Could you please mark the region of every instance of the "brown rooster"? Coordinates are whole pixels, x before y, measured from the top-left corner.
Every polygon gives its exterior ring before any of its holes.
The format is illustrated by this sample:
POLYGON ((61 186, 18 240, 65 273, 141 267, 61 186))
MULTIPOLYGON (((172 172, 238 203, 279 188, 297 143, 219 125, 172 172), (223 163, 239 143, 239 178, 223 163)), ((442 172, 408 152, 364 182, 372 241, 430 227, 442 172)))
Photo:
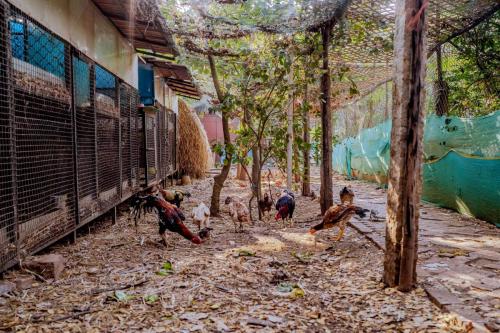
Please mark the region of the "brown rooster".
MULTIPOLYGON (((339 241, 343 237, 345 230, 346 225, 353 215, 356 214, 363 218, 369 210, 365 209, 352 205, 334 205, 329 208, 324 215, 322 222, 312 227, 309 231, 310 234, 314 235, 317 231, 322 230, 333 228, 334 226, 338 226, 340 230, 338 235, 335 241, 339 241)), ((316 245, 316 239, 315 242, 316 245)))
POLYGON ((225 199, 225 203, 229 208, 229 212, 235 227, 235 232, 238 232, 237 225, 239 222, 239 230, 243 232, 243 227, 242 223, 250 223, 250 214, 248 209, 243 203, 240 198, 236 197, 228 197, 225 199))
POLYGON ((172 204, 175 204, 179 209, 181 204, 181 203, 184 199, 185 198, 190 198, 191 194, 188 192, 183 191, 179 190, 173 190, 163 189, 159 186, 158 189, 163 198, 164 199, 168 202, 172 204))
POLYGON ((132 199, 133 214, 137 217, 140 217, 141 211, 151 211, 156 208, 159 218, 159 232, 161 237, 167 246, 166 230, 180 234, 181 236, 195 244, 202 244, 205 233, 197 234, 199 235, 194 234, 185 226, 183 222, 186 218, 180 209, 174 205, 159 197, 154 195, 148 195, 144 197, 136 196, 132 199))
POLYGON ((342 189, 339 194, 340 196, 341 204, 343 204, 347 202, 352 205, 353 204, 354 196, 355 196, 350 186, 347 186, 342 189))
POLYGON ((265 212, 267 212, 267 217, 269 218, 270 211, 272 210, 273 205, 273 201, 266 192, 264 195, 264 198, 260 200, 258 200, 258 204, 259 208, 263 215, 264 215, 265 212))

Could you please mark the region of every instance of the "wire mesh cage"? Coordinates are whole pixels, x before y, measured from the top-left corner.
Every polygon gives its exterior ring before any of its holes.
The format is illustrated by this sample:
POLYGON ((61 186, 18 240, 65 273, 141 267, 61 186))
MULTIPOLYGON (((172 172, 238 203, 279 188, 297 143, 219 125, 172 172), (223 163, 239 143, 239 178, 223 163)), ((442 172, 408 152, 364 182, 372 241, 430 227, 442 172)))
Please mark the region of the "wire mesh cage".
POLYGON ((157 174, 158 170, 157 165, 157 133, 156 135, 157 127, 157 121, 156 114, 146 113, 146 126, 145 130, 146 142, 146 154, 147 164, 148 184, 157 179, 157 174))
POLYGON ((161 106, 158 113, 158 132, 157 130, 158 138, 158 143, 159 143, 158 147, 159 153, 158 151, 159 163, 159 177, 162 179, 166 178, 167 174, 167 148, 168 144, 167 139, 167 123, 166 119, 167 111, 165 107, 161 106))
POLYGON ((121 161, 122 177, 121 179, 122 197, 129 197, 137 187, 137 161, 138 157, 137 136, 137 103, 138 95, 135 89, 124 83, 120 83, 120 119, 121 129, 120 133, 121 141, 121 161))
POLYGON ((105 210, 120 201, 120 173, 119 169, 120 161, 120 138, 119 129, 120 115, 117 100, 117 80, 115 76, 99 65, 95 65, 95 105, 96 115, 97 145, 98 185, 100 209, 105 210))
MULTIPOLYGON (((138 116, 138 90, 124 83, 120 83, 117 77, 91 60, 12 5, 0 0, 0 271, 9 268, 25 255, 33 254, 112 208, 139 190, 139 135, 142 130, 138 116)), ((164 135, 165 130, 159 134, 157 112, 148 114, 145 135, 148 139, 149 180, 156 181, 160 167, 159 135, 164 135)))
POLYGON ((11 7, 11 15, 8 21, 12 54, 12 77, 17 87, 24 90, 30 94, 54 98, 70 104, 71 96, 68 86, 68 82, 69 76, 67 72, 68 68, 67 64, 69 59, 67 57, 68 45, 63 41, 30 19, 30 18, 13 7, 11 7))
POLYGON ((139 95, 137 89, 130 89, 130 107, 131 111, 130 116, 130 129, 131 133, 130 137, 131 155, 131 186, 136 189, 139 185, 139 158, 140 160, 139 151, 139 126, 138 107, 139 95))
POLYGON ((8 38, 8 30, 6 17, 8 8, 4 2, 0 0, 0 42, 0 77, 0 267, 5 266, 15 259, 17 254, 14 198, 13 173, 13 141, 13 136, 11 123, 10 100, 11 102, 9 68, 9 56, 8 43, 4 43, 8 38))
POLYGON ((168 168, 168 175, 172 174, 176 170, 175 159, 175 150, 177 145, 176 142, 176 116, 173 111, 169 110, 167 113, 167 145, 166 149, 167 153, 166 163, 168 168))
POLYGON ((92 63, 84 57, 73 55, 73 80, 74 104, 76 115, 77 147, 78 198, 79 202, 79 213, 80 221, 84 222, 98 211, 97 202, 97 174, 96 119, 96 115, 94 111, 94 75, 92 63))
POLYGON ((11 6, 8 22, 11 48, 12 106, 14 114, 15 166, 17 193, 17 215, 19 226, 19 241, 23 250, 29 253, 41 247, 49 241, 58 237, 73 229, 75 224, 74 211, 75 206, 73 168, 73 145, 71 91, 70 52, 69 44, 60 39, 18 10, 11 6))

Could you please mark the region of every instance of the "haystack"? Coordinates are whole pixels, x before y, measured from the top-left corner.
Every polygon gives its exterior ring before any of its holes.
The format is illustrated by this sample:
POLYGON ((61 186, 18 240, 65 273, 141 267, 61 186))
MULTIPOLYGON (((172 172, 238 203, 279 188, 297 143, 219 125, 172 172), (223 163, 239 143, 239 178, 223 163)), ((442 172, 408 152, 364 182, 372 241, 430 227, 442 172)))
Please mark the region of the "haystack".
POLYGON ((180 136, 179 149, 179 164, 181 172, 195 178, 202 178, 209 169, 213 166, 212 155, 206 132, 200 120, 196 114, 192 112, 184 101, 179 100, 179 132, 180 136))

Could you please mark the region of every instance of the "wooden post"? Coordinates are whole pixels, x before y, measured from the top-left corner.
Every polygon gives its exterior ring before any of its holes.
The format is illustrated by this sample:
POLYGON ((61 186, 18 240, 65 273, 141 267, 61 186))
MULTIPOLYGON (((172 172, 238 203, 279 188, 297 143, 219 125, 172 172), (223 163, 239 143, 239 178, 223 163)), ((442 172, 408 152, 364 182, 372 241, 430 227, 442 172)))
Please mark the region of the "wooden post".
MULTIPOLYGON (((310 124, 309 109, 304 107, 303 106, 303 111, 302 115, 303 119, 303 138, 305 146, 303 152, 303 168, 304 176, 303 174, 302 195, 305 196, 310 196, 311 192, 310 181, 310 137, 309 130, 310 124)), ((308 105, 308 94, 307 85, 306 83, 304 98, 304 103, 308 105)))
POLYGON ((443 80, 442 61, 442 57, 441 46, 436 47, 436 58, 437 76, 437 80, 435 84, 435 95, 436 114, 439 116, 448 115, 448 109, 449 105, 448 100, 448 87, 447 83, 443 80))
POLYGON ((117 206, 114 206, 111 210, 111 215, 112 223, 114 226, 117 222, 118 216, 117 210, 117 206))
POLYGON ((293 77, 292 79, 293 72, 293 68, 291 68, 288 78, 288 82, 290 91, 290 102, 289 106, 287 110, 287 187, 290 191, 292 188, 292 174, 293 142, 293 116, 294 102, 294 98, 291 86, 293 83, 293 77))
POLYGON ((322 25, 321 29, 322 43, 323 48, 322 51, 323 65, 322 67, 323 73, 321 77, 321 95, 320 99, 321 111, 322 137, 321 146, 322 144, 321 169, 321 184, 320 197, 321 213, 324 214, 329 207, 333 205, 332 172, 332 114, 330 105, 331 95, 331 82, 328 57, 328 52, 330 41, 330 35, 335 21, 329 21, 322 25))
POLYGON ((416 270, 419 208, 422 178, 422 145, 424 112, 426 59, 425 40, 425 10, 428 0, 396 0, 396 20, 394 46, 395 51, 394 68, 394 79, 391 142, 391 156, 389 178, 386 236, 386 249, 384 263, 384 280, 385 284, 403 291, 411 290, 416 281, 416 270))

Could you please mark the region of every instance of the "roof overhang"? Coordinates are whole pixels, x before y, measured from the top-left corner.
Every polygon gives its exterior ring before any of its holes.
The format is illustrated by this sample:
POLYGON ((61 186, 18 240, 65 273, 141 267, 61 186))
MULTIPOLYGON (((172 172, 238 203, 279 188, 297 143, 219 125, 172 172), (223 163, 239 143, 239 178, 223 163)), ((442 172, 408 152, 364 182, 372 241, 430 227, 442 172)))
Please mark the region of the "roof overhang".
POLYGON ((111 21, 124 37, 128 39, 133 44, 135 48, 150 50, 154 53, 167 54, 175 56, 179 54, 171 34, 168 30, 166 26, 157 4, 155 0, 92 0, 96 5, 107 18, 111 21))
POLYGON ((196 99, 200 99, 201 95, 199 89, 194 83, 189 69, 185 66, 173 63, 160 59, 156 57, 142 56, 142 59, 149 64, 153 65, 156 73, 165 79, 168 86, 179 95, 190 98, 196 99))

